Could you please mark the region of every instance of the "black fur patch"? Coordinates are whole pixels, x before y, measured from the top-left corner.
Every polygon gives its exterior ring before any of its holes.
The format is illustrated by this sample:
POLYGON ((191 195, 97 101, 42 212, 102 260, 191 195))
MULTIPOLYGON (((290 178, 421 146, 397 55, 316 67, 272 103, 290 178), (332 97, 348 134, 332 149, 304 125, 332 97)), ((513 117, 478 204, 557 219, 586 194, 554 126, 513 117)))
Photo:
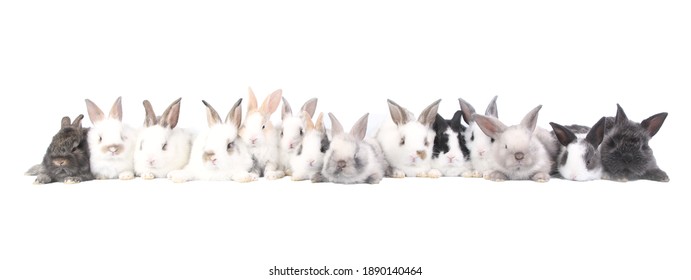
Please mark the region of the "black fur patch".
POLYGON ((463 155, 466 160, 470 158, 470 152, 467 147, 464 135, 466 127, 462 125, 462 111, 458 110, 450 120, 446 120, 441 117, 441 115, 437 114, 435 121, 433 125, 433 130, 435 131, 435 135, 432 158, 438 158, 439 154, 444 153, 448 153, 450 149, 449 144, 449 136, 445 133, 448 128, 457 133, 457 139, 453 139, 458 142, 463 155))
POLYGON ((321 140, 321 146, 320 151, 321 153, 325 153, 330 147, 330 140, 329 140, 327 135, 323 135, 322 139, 321 140))
POLYGON ((568 159, 568 151, 565 150, 560 160, 560 166, 562 166, 566 165, 566 163, 568 159))

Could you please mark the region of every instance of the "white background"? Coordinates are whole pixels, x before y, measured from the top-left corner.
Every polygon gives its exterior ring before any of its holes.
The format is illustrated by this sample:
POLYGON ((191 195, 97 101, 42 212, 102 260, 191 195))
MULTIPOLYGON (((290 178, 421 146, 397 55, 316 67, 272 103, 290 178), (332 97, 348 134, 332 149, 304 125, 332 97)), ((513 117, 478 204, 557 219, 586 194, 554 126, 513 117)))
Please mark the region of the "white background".
MULTIPOLYGON (((688 115, 681 97, 691 92, 691 21, 685 1, 597 1, 465 1, 452 4, 432 1, 409 3, 366 1, 285 1, 281 2, 241 1, 5 1, 0 4, 0 91, 5 132, 2 138, 4 182, 0 188, 0 279, 298 279, 302 277, 268 277, 268 270, 274 266, 352 268, 367 266, 423 266, 423 275, 405 279, 691 279, 690 196, 686 171, 688 152, 688 115), (366 112, 372 113, 372 127, 388 116, 386 97, 418 113, 430 102, 442 97, 440 112, 449 118, 458 107, 457 98, 462 96, 482 112, 493 95, 498 95, 500 118, 511 125, 536 105, 544 104, 538 124, 545 127, 549 121, 591 125, 604 115, 613 115, 619 102, 631 118, 639 121, 663 110, 671 114, 651 143, 661 167, 671 176, 671 183, 635 182, 628 183, 600 182, 576 183, 552 179, 549 183, 517 182, 494 183, 478 179, 386 179, 377 186, 343 186, 263 180, 249 184, 195 182, 175 185, 166 181, 100 181, 73 185, 32 186, 33 178, 21 176, 24 170, 40 160, 63 115, 86 114, 83 98, 90 98, 107 111, 117 96, 123 96, 125 122, 138 127, 143 121, 142 99, 149 98, 159 114, 176 97, 183 97, 181 127, 202 129, 206 123, 201 99, 209 100, 223 115, 239 97, 245 97, 248 85, 262 98, 280 87, 295 109, 310 97, 319 97, 318 111, 334 112, 347 127, 366 112)), ((361 279, 369 277, 333 277, 337 279, 361 279)))

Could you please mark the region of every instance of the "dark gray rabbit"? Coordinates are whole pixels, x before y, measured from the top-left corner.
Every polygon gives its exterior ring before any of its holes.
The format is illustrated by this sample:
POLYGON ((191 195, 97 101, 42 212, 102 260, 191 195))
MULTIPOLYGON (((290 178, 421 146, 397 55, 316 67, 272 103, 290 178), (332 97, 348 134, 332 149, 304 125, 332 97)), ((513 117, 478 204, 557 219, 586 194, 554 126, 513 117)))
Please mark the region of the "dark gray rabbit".
POLYGON ((81 123, 84 116, 80 114, 71 124, 70 118, 66 116, 62 119, 60 131, 54 136, 51 143, 48 148, 38 171, 34 166, 29 172, 37 171, 37 176, 34 184, 44 184, 54 182, 77 183, 94 179, 90 169, 90 154, 87 139, 88 128, 82 128, 81 123))
POLYGON ((615 118, 609 117, 606 120, 606 128, 607 132, 600 148, 604 171, 603 178, 612 180, 623 181, 643 179, 664 182, 668 182, 669 178, 667 174, 658 167, 652 150, 648 144, 649 140, 658 132, 665 120, 668 114, 666 112, 653 115, 639 123, 629 120, 621 106, 617 103, 617 113, 615 118))

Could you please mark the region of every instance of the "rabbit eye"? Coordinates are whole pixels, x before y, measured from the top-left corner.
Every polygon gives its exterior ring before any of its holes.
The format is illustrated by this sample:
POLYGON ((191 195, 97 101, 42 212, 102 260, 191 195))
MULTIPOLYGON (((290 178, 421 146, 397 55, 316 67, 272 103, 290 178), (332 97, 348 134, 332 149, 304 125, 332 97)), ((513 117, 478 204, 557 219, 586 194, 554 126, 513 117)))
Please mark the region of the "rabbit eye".
POLYGON ((304 131, 303 131, 302 127, 299 132, 300 136, 303 136, 304 131))
POLYGON ((424 144, 427 148, 429 145, 429 141, 426 139, 424 143, 424 144))
POLYGON ((284 131, 282 130, 280 134, 281 137, 285 136, 284 135, 284 131))
POLYGON ((262 130, 266 128, 266 125, 262 125, 262 130))
POLYGON ((508 145, 505 145, 505 149, 508 149, 508 145))
POLYGON ((495 141, 495 139, 493 138, 491 138, 491 143, 494 143, 495 141))
POLYGON ((164 143, 162 147, 162 150, 165 151, 167 150, 167 143, 164 143))
POLYGON ((405 144, 405 137, 402 137, 400 141, 399 145, 401 145, 401 146, 405 144))
POLYGON ((99 136, 99 143, 103 142, 102 141, 102 136, 99 136))
POLYGON ((475 132, 471 133, 471 136, 470 141, 474 141, 474 133, 475 132))
POLYGON ((77 151, 78 149, 78 147, 73 147, 72 150, 73 153, 77 151))
POLYGON ((615 141, 610 139, 607 144, 610 148, 614 148, 616 147, 616 143, 614 142, 615 141))
POLYGON ((227 145, 227 150, 230 150, 234 148, 234 142, 229 142, 227 145))

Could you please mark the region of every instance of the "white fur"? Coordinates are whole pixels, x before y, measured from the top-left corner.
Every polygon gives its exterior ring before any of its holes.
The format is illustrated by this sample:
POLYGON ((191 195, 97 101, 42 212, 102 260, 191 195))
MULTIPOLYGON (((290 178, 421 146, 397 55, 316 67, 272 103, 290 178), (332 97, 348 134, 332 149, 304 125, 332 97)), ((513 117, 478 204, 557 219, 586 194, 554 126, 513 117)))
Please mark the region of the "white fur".
POLYGON ((325 154, 324 161, 325 164, 333 158, 352 158, 356 150, 356 142, 359 142, 360 150, 357 157, 366 158, 368 163, 365 167, 364 171, 357 174, 351 177, 332 174, 328 173, 325 165, 323 166, 322 175, 330 182, 345 184, 352 184, 365 183, 371 177, 384 178, 385 160, 381 152, 379 144, 373 139, 369 138, 362 141, 356 140, 350 135, 345 134, 341 134, 333 137, 330 148, 325 154))
POLYGON ((580 181, 598 180, 602 178, 603 169, 601 165, 592 170, 588 170, 583 158, 587 150, 588 142, 584 140, 586 134, 575 134, 579 138, 575 143, 571 143, 567 146, 562 148, 559 157, 560 159, 564 153, 568 152, 568 157, 565 165, 559 164, 558 170, 562 177, 569 180, 580 181))
POLYGON ((301 143, 304 136, 305 129, 303 124, 304 122, 301 117, 295 116, 285 117, 282 121, 281 127, 277 129, 283 134, 280 138, 279 154, 280 160, 279 165, 284 170, 289 172, 291 159, 295 156, 298 147, 301 143), (303 135, 300 135, 300 131, 303 131, 303 135))
POLYGON ((399 126, 395 125, 392 121, 387 121, 380 129, 376 135, 376 137, 382 148, 384 155, 392 168, 394 168, 394 174, 401 172, 409 177, 428 177, 428 173, 432 168, 432 162, 431 158, 434 138, 435 134, 432 129, 416 121, 412 121, 406 124, 399 126), (401 137, 405 137, 405 141, 404 145, 400 145, 401 137), (424 158, 421 157, 418 151, 422 152, 424 158))
POLYGON ((472 163, 464 158, 458 139, 458 135, 451 127, 447 127, 447 129, 444 133, 448 136, 448 141, 449 151, 446 153, 440 152, 438 157, 432 159, 432 168, 440 171, 443 176, 460 176, 465 172, 472 170, 472 163))
POLYGON ((492 157, 494 144, 491 137, 487 136, 473 120, 469 125, 464 136, 466 141, 466 145, 470 153, 470 160, 473 172, 464 172, 464 177, 482 177, 488 175, 493 171, 492 167, 494 164, 494 158, 492 157))
POLYGON ((188 163, 191 146, 191 135, 179 128, 173 129, 165 128, 160 125, 155 125, 143 129, 139 134, 136 143, 134 155, 135 163, 135 171, 136 175, 146 179, 161 178, 166 178, 169 172, 181 169, 188 163), (166 151, 162 150, 163 144, 167 144, 166 151))
POLYGON ((295 151, 295 155, 290 159, 289 166, 292 171, 291 179, 296 181, 312 179, 313 175, 320 171, 323 165, 324 159, 324 153, 320 152, 322 139, 324 134, 315 129, 307 132, 301 142, 302 150, 299 156, 295 151))
POLYGON ((256 163, 255 170, 257 173, 264 172, 264 176, 274 180, 284 176, 276 171, 278 168, 278 159, 279 155, 278 148, 278 144, 279 140, 277 130, 269 125, 262 129, 264 122, 264 117, 259 113, 249 113, 244 124, 244 129, 240 131, 240 136, 247 146, 251 155, 256 159, 256 163))
MULTIPOLYGON (((506 129, 496 141, 496 145, 492 152, 494 160, 493 170, 500 172, 507 176, 511 180, 520 180, 537 179, 533 177, 538 173, 542 175, 547 174, 547 178, 538 178, 538 181, 549 180, 548 174, 551 170, 552 163, 550 159, 550 155, 547 150, 538 137, 534 137, 532 132, 524 127, 518 126, 513 126, 506 129), (524 152, 525 158, 520 162, 516 160, 514 154, 517 152, 524 152)), ((545 131, 544 133, 550 133, 545 131)))
POLYGON ((87 137, 90 151, 90 163, 91 171, 97 179, 113 179, 117 178, 124 179, 132 179, 134 176, 134 151, 136 139, 136 132, 131 128, 122 124, 120 120, 110 118, 106 118, 101 121, 97 121, 90 130, 87 137), (110 146, 116 145, 123 148, 116 150, 110 146))

